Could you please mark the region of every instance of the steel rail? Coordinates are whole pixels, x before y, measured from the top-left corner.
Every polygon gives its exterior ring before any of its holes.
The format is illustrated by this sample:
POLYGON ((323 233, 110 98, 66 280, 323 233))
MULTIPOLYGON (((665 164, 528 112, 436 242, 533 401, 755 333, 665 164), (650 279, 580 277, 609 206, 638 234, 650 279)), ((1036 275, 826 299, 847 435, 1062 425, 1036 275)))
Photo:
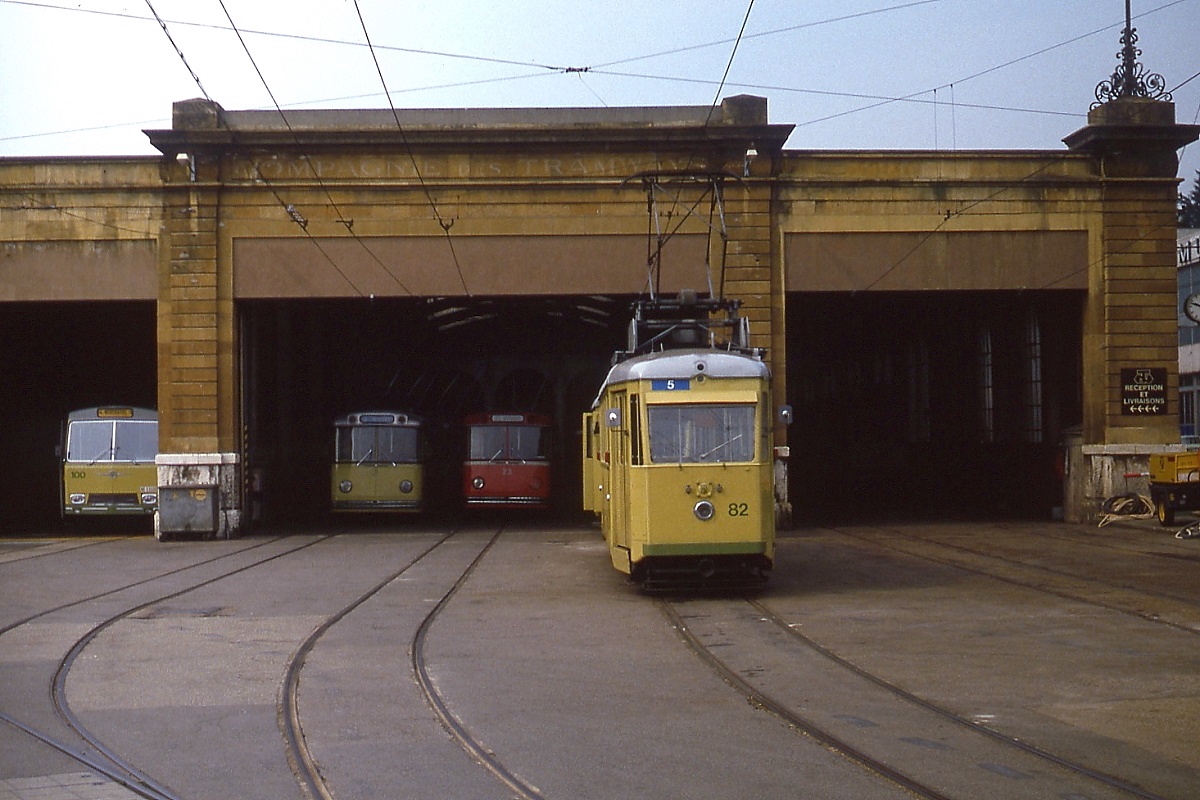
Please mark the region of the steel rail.
POLYGON ((304 737, 298 709, 299 677, 308 656, 319 639, 335 625, 400 577, 456 534, 448 532, 398 570, 374 586, 320 624, 301 644, 289 660, 277 707, 277 714, 288 748, 287 755, 298 781, 310 796, 322 800, 335 800, 304 737))
POLYGON ((922 798, 929 800, 953 800, 949 796, 892 767, 809 720, 795 713, 783 703, 765 694, 719 659, 695 635, 669 599, 659 598, 660 608, 679 636, 700 660, 727 683, 744 695, 756 706, 772 714, 814 740, 922 798))
POLYGON ((523 800, 545 800, 539 790, 503 765, 496 756, 474 737, 462 721, 456 717, 442 698, 429 672, 424 653, 425 641, 434 621, 471 576, 481 561, 497 541, 502 530, 501 528, 491 538, 457 580, 426 616, 415 633, 411 648, 411 664, 419 686, 427 701, 453 739, 478 763, 523 800))
POLYGON ((1162 797, 1115 777, 1054 754, 1040 747, 993 729, 916 695, 909 691, 839 656, 797 630, 759 600, 746 598, 746 602, 766 619, 807 647, 843 668, 898 697, 1003 744, 1014 747, 1082 776, 1146 800, 1167 800, 1162 797))
MULTIPOLYGON (((173 592, 162 595, 136 605, 108 618, 94 627, 77 640, 57 666, 51 683, 51 697, 55 712, 72 730, 116 767, 128 774, 148 791, 155 792, 157 797, 172 798, 179 797, 170 788, 160 785, 143 771, 130 763, 106 745, 88 729, 71 709, 66 696, 66 678, 71 668, 88 644, 107 628, 131 615, 161 602, 177 598, 196 590, 270 562, 308 548, 334 537, 326 535, 279 553, 274 554, 173 592)), ((252 548, 244 548, 240 553, 252 548)))

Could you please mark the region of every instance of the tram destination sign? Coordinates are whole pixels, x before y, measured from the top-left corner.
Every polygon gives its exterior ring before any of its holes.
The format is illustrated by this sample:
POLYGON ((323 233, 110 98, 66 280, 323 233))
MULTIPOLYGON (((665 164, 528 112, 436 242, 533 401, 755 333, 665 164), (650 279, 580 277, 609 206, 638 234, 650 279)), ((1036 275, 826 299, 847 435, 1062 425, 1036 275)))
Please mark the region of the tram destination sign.
POLYGON ((1120 370, 1121 390, 1121 414, 1126 415, 1163 415, 1167 413, 1167 369, 1158 367, 1143 367, 1139 368, 1124 368, 1120 370))

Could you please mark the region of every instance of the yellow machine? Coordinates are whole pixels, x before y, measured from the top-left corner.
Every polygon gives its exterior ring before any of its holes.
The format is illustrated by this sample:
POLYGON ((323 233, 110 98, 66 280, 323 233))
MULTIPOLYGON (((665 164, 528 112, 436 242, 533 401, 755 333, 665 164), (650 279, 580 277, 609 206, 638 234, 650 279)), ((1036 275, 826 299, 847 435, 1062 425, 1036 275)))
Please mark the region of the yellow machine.
POLYGON ((424 502, 425 467, 423 463, 425 454, 423 420, 416 415, 390 411, 351 413, 335 421, 335 452, 331 473, 331 504, 334 511, 420 511, 424 502))
MULTIPOLYGON (((647 588, 719 584, 762 585, 773 565, 775 532, 769 370, 758 352, 736 345, 662 349, 641 355, 619 354, 590 412, 583 419, 583 505, 599 515, 613 565, 647 588)), ((697 334, 707 335, 712 322, 707 315, 718 302, 693 299, 685 303, 656 301, 655 312, 668 318, 648 325, 651 341, 695 343, 697 334)), ((634 323, 645 328, 648 321, 640 316, 634 323)))
POLYGON ((158 482, 155 462, 158 446, 157 413, 152 410, 127 406, 100 406, 70 412, 64 424, 59 450, 61 461, 62 510, 64 518, 113 515, 151 515, 158 508, 158 482))
POLYGON ((1150 457, 1150 491, 1156 514, 1161 526, 1173 525, 1175 510, 1200 510, 1200 452, 1191 450, 1186 452, 1159 454, 1150 457))

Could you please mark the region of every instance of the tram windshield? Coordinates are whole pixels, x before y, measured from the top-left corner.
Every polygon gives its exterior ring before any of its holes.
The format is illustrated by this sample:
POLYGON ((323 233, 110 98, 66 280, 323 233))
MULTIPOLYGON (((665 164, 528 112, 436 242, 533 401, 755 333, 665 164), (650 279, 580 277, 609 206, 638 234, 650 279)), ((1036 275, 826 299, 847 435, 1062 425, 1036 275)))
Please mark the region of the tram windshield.
POLYGON ((417 427, 368 426, 338 426, 336 434, 337 462, 358 464, 369 463, 413 463, 419 461, 419 432, 417 427))
POLYGON ((548 429, 542 426, 524 425, 482 425, 472 427, 470 431, 469 452, 468 459, 475 461, 523 461, 544 460, 548 459, 548 429))
POLYGON ((95 463, 101 461, 128 462, 153 462, 157 453, 158 441, 156 420, 85 420, 71 422, 69 427, 66 459, 71 462, 95 463))
POLYGON ((651 463, 716 463, 753 461, 755 449, 755 406, 748 404, 729 405, 706 404, 664 405, 656 404, 648 407, 648 421, 651 463))

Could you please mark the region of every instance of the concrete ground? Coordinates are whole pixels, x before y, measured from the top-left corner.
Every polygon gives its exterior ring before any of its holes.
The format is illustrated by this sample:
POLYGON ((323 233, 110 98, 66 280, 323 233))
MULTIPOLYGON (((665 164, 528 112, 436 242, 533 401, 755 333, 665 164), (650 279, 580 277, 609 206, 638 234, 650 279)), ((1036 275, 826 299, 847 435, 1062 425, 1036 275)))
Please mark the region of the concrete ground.
MULTIPOLYGON (((688 650, 658 605, 614 572, 595 527, 522 519, 465 530, 439 546, 445 531, 423 522, 214 542, 157 542, 150 537, 0 539, 0 713, 80 749, 90 749, 62 723, 51 701, 57 679, 63 701, 93 737, 179 798, 302 799, 281 731, 288 668, 308 641, 295 700, 304 744, 334 798, 412 797, 505 798, 517 795, 449 735, 414 679, 414 642, 425 624, 418 656, 444 706, 483 750, 546 798, 903 798, 910 793, 796 731, 735 691, 688 650), (432 619, 424 623, 477 556, 478 563, 432 619)), ((1200 797, 1200 579, 1200 540, 1177 539, 1151 522, 1124 521, 1102 528, 1031 522, 899 524, 800 529, 780 534, 775 575, 759 601, 825 649, 924 700, 1117 778, 1155 798, 1200 797)), ((0 799, 129 798, 136 795, 0 721, 0 799)), ((1036 797, 1031 785, 993 775, 954 797, 1036 797)), ((851 700, 835 688, 802 700, 816 714, 837 715, 851 700)), ((800 695, 806 683, 798 661, 789 685, 800 695)))

